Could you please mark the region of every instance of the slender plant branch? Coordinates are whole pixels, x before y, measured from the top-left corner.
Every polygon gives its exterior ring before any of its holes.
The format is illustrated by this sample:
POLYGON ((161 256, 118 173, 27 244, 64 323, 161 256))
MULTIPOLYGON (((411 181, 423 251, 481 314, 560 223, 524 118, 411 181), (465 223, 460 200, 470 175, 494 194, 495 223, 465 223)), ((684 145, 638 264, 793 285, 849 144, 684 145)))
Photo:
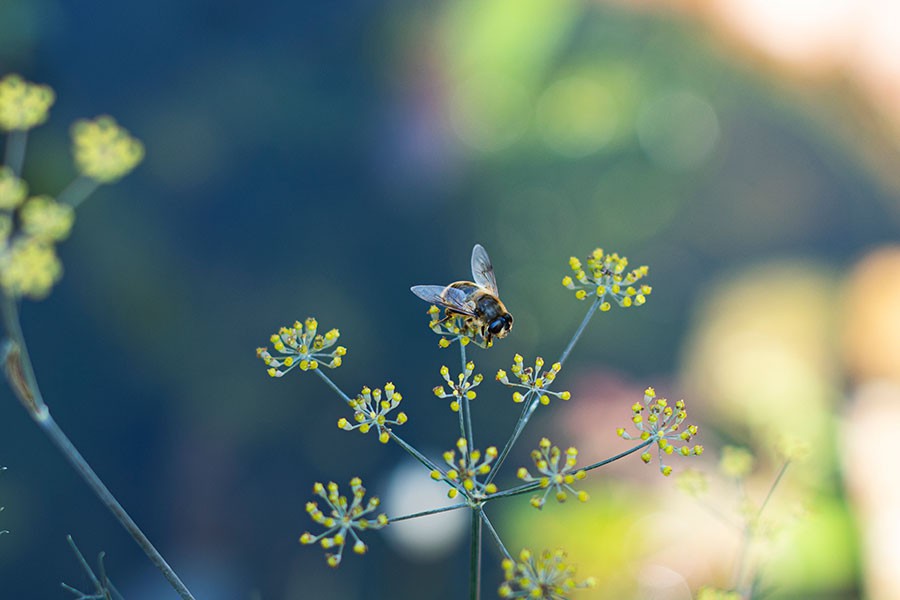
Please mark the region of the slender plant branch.
POLYGON ((607 459, 594 463, 583 468, 584 471, 588 471, 605 466, 606 465, 647 447, 657 441, 652 438, 627 450, 607 459))
MULTIPOLYGON (((474 443, 474 436, 471 415, 471 406, 470 401, 466 394, 462 394, 461 401, 461 409, 465 416, 465 437, 467 441, 470 453, 475 448, 474 443)), ((465 372, 467 362, 466 357, 466 349, 464 344, 460 343, 461 367, 461 373, 465 372)))
POLYGON ((459 432, 460 438, 468 439, 466 431, 464 411, 464 407, 461 399, 460 401, 459 408, 457 412, 459 424, 459 432))
POLYGON ((496 500, 502 498, 510 497, 524 494, 540 488, 540 482, 536 481, 519 485, 490 495, 485 498, 485 502, 496 500))
POLYGON ((8 133, 6 141, 5 156, 5 165, 8 166, 16 177, 20 176, 23 168, 28 134, 27 130, 13 130, 8 133))
POLYGON ((480 506, 472 507, 471 522, 470 574, 470 600, 480 600, 481 580, 482 529, 482 509, 480 506))
POLYGON ((322 372, 321 368, 317 368, 313 371, 321 378, 349 405, 352 402, 348 395, 343 392, 329 377, 322 372))
POLYGON ((40 389, 37 383, 20 323, 16 301, 3 294, 0 304, 0 309, 8 338, 5 345, 3 358, 6 375, 15 392, 17 397, 32 417, 39 422, 49 416, 49 411, 43 400, 40 389))
POLYGON ((113 495, 50 415, 49 409, 44 403, 35 378, 22 331, 15 300, 4 294, 2 298, 2 316, 9 340, 6 345, 4 360, 6 375, 19 400, 36 423, 60 450, 71 465, 113 515, 135 540, 151 561, 162 573, 173 587, 184 600, 194 600, 193 596, 177 575, 113 495))
POLYGON ((792 460, 788 459, 784 463, 775 478, 766 496, 757 513, 756 517, 757 521, 761 516, 766 507, 790 464, 792 460))
MULTIPOLYGON (((401 438, 391 430, 387 429, 389 436, 408 453, 422 464, 429 469, 429 472, 437 471, 443 474, 445 472, 433 462, 401 438)), ((451 486, 459 489, 459 486, 455 485, 451 481, 444 478, 451 486)))
POLYGON ((467 503, 460 503, 456 504, 427 510, 398 517, 392 517, 387 520, 391 523, 395 523, 401 521, 417 518, 450 511, 468 507, 471 506, 467 503))
POLYGON ((507 559, 513 560, 513 558, 503 543, 499 535, 484 511, 483 509, 481 515, 484 525, 497 544, 500 551, 507 559))
POLYGON ((596 298, 590 307, 578 328, 559 358, 558 362, 562 365, 566 360, 583 333, 591 319, 595 313, 601 302, 601 298, 596 298))
MULTIPOLYGON (((743 538, 735 567, 734 584, 735 588, 740 590, 747 589, 741 584, 747 576, 750 564, 748 559, 751 546, 755 537, 755 530, 762 515, 791 462, 791 460, 786 460, 783 464, 773 481, 764 500, 752 520, 745 523, 743 530, 743 538)), ((742 485, 740 490, 742 498, 746 496, 742 485)), ((753 583, 752 577, 747 587, 752 589, 753 583)))
POLYGON ((76 208, 94 192, 100 186, 100 182, 85 176, 79 176, 74 179, 58 196, 57 200, 62 203, 66 203, 76 208))
POLYGON ((523 410, 518 420, 510 437, 504 446, 485 482, 486 484, 492 482, 499 469, 509 454, 513 446, 519 438, 539 403, 539 397, 530 389, 525 395, 523 401, 524 405, 523 410))
POLYGON ((67 541, 75 554, 78 561, 82 568, 87 574, 92 584, 97 588, 101 588, 101 583, 96 577, 91 568, 75 543, 71 535, 67 535, 67 541))

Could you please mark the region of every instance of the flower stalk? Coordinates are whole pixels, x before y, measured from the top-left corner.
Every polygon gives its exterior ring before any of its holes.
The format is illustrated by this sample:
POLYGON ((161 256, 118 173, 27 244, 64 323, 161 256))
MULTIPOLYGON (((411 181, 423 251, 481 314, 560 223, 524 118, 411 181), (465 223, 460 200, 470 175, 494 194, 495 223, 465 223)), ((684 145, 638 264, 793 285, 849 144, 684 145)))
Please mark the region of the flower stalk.
POLYGON ((1 301, 4 326, 9 337, 5 360, 7 377, 21 402, 35 422, 61 452, 73 468, 130 535, 151 561, 160 571, 183 600, 194 600, 193 596, 175 572, 95 472, 51 416, 49 409, 44 402, 33 372, 21 326, 15 300, 4 294, 1 301))

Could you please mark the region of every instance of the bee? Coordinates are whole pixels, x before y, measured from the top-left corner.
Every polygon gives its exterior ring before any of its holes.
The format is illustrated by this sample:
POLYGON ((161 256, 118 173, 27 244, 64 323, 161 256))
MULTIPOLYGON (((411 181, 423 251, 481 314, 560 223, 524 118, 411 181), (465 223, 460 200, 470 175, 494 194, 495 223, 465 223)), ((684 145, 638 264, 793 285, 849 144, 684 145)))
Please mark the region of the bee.
POLYGON ((503 338, 510 332, 514 319, 500 299, 492 264, 486 251, 479 243, 473 247, 471 260, 472 276, 474 281, 458 281, 445 286, 435 285, 412 285, 411 290, 417 297, 445 309, 445 315, 441 322, 458 317, 463 318, 468 329, 480 332, 487 344, 491 343, 492 337, 503 338))

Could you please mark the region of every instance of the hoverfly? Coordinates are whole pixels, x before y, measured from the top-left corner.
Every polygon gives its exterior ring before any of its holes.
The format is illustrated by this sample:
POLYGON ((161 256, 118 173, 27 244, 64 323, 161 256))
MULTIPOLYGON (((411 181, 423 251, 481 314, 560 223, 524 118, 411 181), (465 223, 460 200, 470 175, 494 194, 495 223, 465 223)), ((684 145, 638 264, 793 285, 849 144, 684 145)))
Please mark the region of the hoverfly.
POLYGON ((491 261, 486 251, 480 244, 476 244, 472 250, 471 265, 474 282, 468 281, 458 281, 445 286, 435 285, 417 285, 411 287, 411 291, 420 298, 445 309, 445 315, 441 322, 458 317, 463 318, 467 328, 479 332, 488 345, 493 337, 504 338, 512 328, 513 318, 499 298, 498 288, 491 261))

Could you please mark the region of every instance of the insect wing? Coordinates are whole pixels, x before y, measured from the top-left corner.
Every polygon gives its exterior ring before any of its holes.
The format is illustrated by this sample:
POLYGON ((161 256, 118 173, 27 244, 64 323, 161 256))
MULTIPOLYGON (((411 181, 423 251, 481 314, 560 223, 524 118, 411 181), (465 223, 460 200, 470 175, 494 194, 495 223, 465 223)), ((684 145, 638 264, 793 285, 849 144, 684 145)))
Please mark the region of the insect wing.
POLYGON ((472 273, 475 283, 491 292, 495 296, 499 295, 496 279, 494 273, 492 264, 486 251, 480 244, 476 244, 473 249, 471 261, 472 273))
POLYGON ((451 310, 464 315, 474 316, 473 308, 467 300, 467 294, 455 288, 447 286, 431 285, 417 285, 410 288, 413 293, 420 298, 425 301, 451 310))

